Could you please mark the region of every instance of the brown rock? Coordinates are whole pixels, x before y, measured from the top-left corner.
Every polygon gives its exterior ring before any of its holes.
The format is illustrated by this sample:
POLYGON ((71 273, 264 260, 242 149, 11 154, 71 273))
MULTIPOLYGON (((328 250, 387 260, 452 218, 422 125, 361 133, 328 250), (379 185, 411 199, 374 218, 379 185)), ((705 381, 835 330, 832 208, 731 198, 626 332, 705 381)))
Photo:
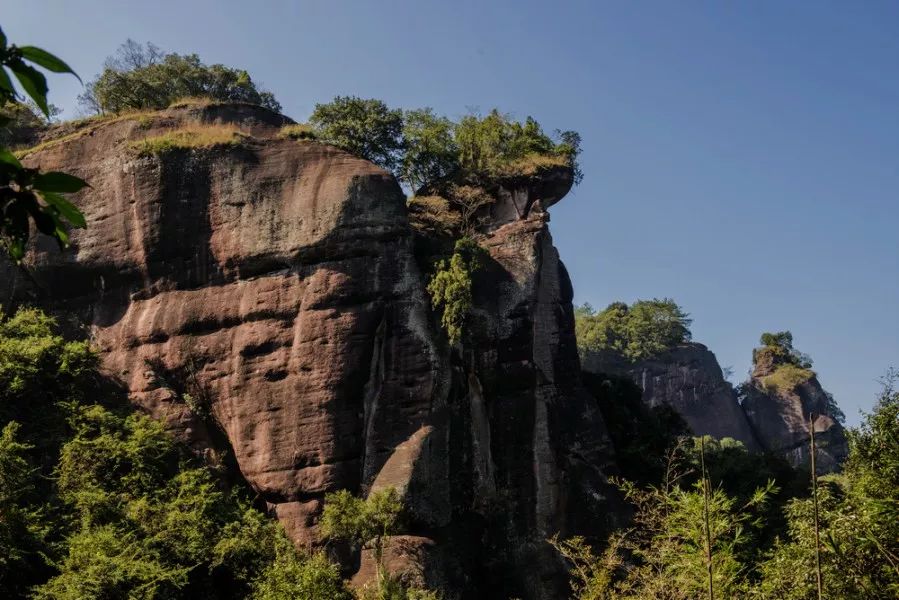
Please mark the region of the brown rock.
POLYGON ((656 357, 631 363, 618 357, 597 353, 588 353, 584 358, 584 370, 597 374, 604 373, 629 377, 643 390, 643 400, 646 405, 653 407, 666 404, 677 410, 695 435, 710 435, 718 439, 729 437, 742 442, 749 450, 756 451, 761 449, 746 417, 741 408, 733 387, 725 380, 715 355, 700 343, 684 343, 656 357))
POLYGON ((545 208, 570 188, 570 172, 501 183, 496 205, 516 208, 490 215, 481 240, 492 258, 476 283, 471 342, 451 351, 436 325, 417 260, 403 195, 394 178, 372 164, 320 143, 277 139, 278 128, 290 120, 265 110, 239 105, 182 108, 71 125, 26 159, 29 165, 72 172, 93 186, 72 199, 86 214, 88 229, 74 231, 72 248, 62 253, 46 238, 37 238, 21 271, 0 260, 0 298, 6 303, 35 302, 89 330, 107 371, 124 384, 133 403, 158 418, 202 454, 212 457, 231 452, 240 472, 299 544, 319 544, 317 523, 326 493, 343 488, 359 494, 390 485, 405 495, 407 529, 390 564, 473 598, 509 592, 524 598, 555 598, 565 589, 564 570, 544 541, 552 533, 598 535, 614 518, 616 508, 604 475, 614 467, 601 416, 581 384, 573 328, 570 282, 549 235, 545 208), (159 156, 139 157, 128 143, 186 126, 233 125, 249 136, 241 145, 172 150, 159 156))

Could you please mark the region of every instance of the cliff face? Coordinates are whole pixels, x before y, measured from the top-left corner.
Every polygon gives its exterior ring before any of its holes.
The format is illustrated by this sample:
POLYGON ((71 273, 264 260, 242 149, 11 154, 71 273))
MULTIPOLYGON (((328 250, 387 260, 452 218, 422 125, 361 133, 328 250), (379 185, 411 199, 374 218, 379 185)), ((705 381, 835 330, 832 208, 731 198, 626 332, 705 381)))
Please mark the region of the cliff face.
POLYGON ((588 353, 583 362, 584 370, 594 373, 605 373, 629 377, 643 390, 643 402, 649 406, 669 405, 681 415, 695 435, 710 435, 718 439, 729 437, 741 441, 749 450, 756 451, 761 449, 742 409, 732 386, 725 380, 715 355, 700 343, 684 343, 656 357, 631 363, 619 357, 598 353, 588 353))
MULTIPOLYGON (((93 186, 73 199, 87 217, 88 229, 74 231, 72 248, 60 253, 48 240, 37 238, 22 271, 0 261, 0 303, 39 303, 72 325, 85 326, 102 354, 104 368, 124 384, 133 403, 159 419, 211 461, 227 455, 298 544, 318 544, 317 523, 325 493, 344 488, 359 493, 394 485, 406 498, 408 530, 397 545, 396 568, 471 598, 501 593, 528 598, 556 598, 563 567, 552 558, 544 539, 554 533, 595 535, 613 518, 605 475, 612 463, 602 420, 581 384, 574 338, 570 281, 549 236, 545 207, 562 197, 571 183, 563 171, 501 183, 478 238, 491 257, 476 283, 472 341, 453 351, 433 321, 402 192, 390 174, 330 146, 277 138, 285 117, 244 105, 183 108, 80 125, 26 158, 28 164, 77 174, 93 186), (211 124, 235 126, 247 135, 240 144, 170 150, 160 155, 140 156, 128 147, 131 142, 177 129, 211 124)), ((373 568, 363 554, 360 577, 373 568)))
POLYGON ((831 413, 831 401, 814 374, 810 371, 792 381, 786 378, 772 379, 781 364, 770 361, 757 362, 750 379, 742 388, 744 396, 742 406, 761 444, 770 451, 783 455, 795 467, 806 466, 810 459, 810 416, 815 415, 813 424, 816 438, 816 469, 821 474, 837 471, 848 454, 848 443, 844 429, 831 413))

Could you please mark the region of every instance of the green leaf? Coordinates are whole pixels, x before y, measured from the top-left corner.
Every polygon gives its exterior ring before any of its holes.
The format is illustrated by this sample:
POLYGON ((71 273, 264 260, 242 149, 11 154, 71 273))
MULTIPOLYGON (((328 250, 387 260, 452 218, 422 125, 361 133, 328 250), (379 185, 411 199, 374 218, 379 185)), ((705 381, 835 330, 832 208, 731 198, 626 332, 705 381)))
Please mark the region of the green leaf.
POLYGON ((0 148, 0 163, 9 165, 19 169, 23 168, 19 161, 12 152, 4 148, 0 148))
POLYGON ((19 60, 8 65, 13 72, 25 91, 34 101, 46 116, 50 116, 46 98, 48 90, 46 79, 40 72, 19 60))
POLYGON ((59 214, 76 227, 82 228, 86 228, 86 222, 82 213, 70 202, 66 198, 59 194, 51 192, 41 191, 40 195, 48 205, 52 206, 58 210, 59 214))
POLYGON ((44 192, 74 193, 89 185, 84 180, 69 174, 61 172, 38 173, 33 179, 33 187, 37 190, 44 192))
POLYGON ((2 30, 2 28, 0 28, 0 49, 5 49, 7 44, 7 38, 5 34, 2 30))
POLYGON ((16 93, 16 89, 12 85, 12 81, 9 77, 9 73, 0 65, 0 87, 6 94, 10 96, 10 100, 15 97, 16 93))
POLYGON ((60 73, 70 73, 76 76, 80 82, 80 77, 63 61, 54 55, 40 48, 32 46, 23 46, 18 49, 22 52, 22 57, 53 72, 60 73))
POLYGON ((18 238, 8 239, 6 243, 8 252, 10 256, 17 264, 20 263, 25 253, 25 245, 24 241, 18 238))

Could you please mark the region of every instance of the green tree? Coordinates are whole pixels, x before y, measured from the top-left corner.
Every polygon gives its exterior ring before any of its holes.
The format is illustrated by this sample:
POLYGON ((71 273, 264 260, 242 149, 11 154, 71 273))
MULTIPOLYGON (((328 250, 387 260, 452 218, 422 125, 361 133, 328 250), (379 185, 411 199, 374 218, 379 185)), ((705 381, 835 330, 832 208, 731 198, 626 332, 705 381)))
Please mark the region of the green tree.
POLYGON ((268 566, 254 585, 252 600, 281 600, 306 598, 320 600, 352 600, 352 596, 346 588, 341 578, 338 566, 330 561, 321 553, 314 553, 304 559, 300 557, 290 543, 286 541, 278 546, 277 559, 268 566))
MULTIPOLYGON (((83 180, 62 172, 42 173, 38 170, 24 167, 11 151, 0 144, 0 240, 13 260, 19 263, 24 256, 32 221, 39 232, 54 237, 62 248, 69 244, 67 226, 86 227, 82 213, 62 194, 77 192, 87 185, 83 180)), ((48 88, 45 76, 32 65, 37 65, 51 72, 76 74, 67 64, 45 50, 32 46, 18 46, 9 44, 6 35, 0 29, 0 106, 18 103, 20 98, 13 85, 9 72, 13 74, 26 94, 47 118, 52 114, 47 99, 48 88)), ((0 127, 6 127, 13 118, 8 115, 0 115, 0 127)))
POLYGON ((260 105, 277 112, 281 111, 281 106, 270 92, 259 89, 247 71, 229 67, 219 64, 205 65, 196 54, 182 55, 164 52, 149 42, 143 46, 129 39, 119 49, 114 57, 108 58, 103 71, 86 86, 86 90, 79 98, 80 104, 88 111, 98 113, 118 112, 129 110, 166 108, 176 100, 187 97, 201 97, 224 102, 242 102, 260 105))
POLYGON ((442 260, 437 263, 435 273, 427 287, 433 308, 441 312, 441 323, 451 344, 455 344, 462 339, 464 325, 473 301, 472 295, 473 275, 482 265, 483 249, 475 242, 468 237, 456 241, 453 254, 448 260, 442 260))
POLYGON ((793 334, 789 331, 774 332, 776 333, 766 332, 761 335, 760 340, 762 347, 754 352, 754 361, 758 361, 766 354, 772 356, 775 363, 792 365, 800 369, 811 369, 813 363, 809 356, 796 350, 793 345, 793 334))
POLYGON ((631 361, 635 361, 653 357, 691 339, 689 327, 692 322, 688 315, 672 299, 638 300, 630 306, 622 302, 614 302, 598 314, 587 304, 575 310, 575 328, 580 352, 611 352, 631 361))
POLYGON ((716 598, 743 598, 749 587, 746 549, 753 543, 750 532, 762 526, 761 516, 775 488, 773 481, 755 490, 746 501, 741 501, 712 484, 704 473, 691 485, 686 478, 689 472, 683 469, 683 445, 670 450, 663 480, 659 486, 639 487, 627 481, 620 481, 621 490, 634 508, 633 524, 629 530, 612 534, 604 554, 597 556, 580 540, 550 540, 569 562, 577 600, 621 599, 644 600, 691 600, 707 597, 708 560, 711 556, 711 572, 716 598))
MULTIPOLYGON (((883 390, 873 412, 866 416, 858 429, 849 432, 850 453, 842 474, 819 477, 820 550, 824 597, 851 600, 896 598, 899 593, 899 393, 895 389, 896 374, 892 371, 885 380, 883 390)), ((812 499, 796 499, 787 508, 788 534, 774 548, 761 566, 763 577, 757 591, 759 598, 782 598, 786 600, 810 600, 817 597, 815 574, 815 543, 812 499)))
POLYGON ((448 176, 458 168, 458 150, 453 135, 454 125, 448 118, 436 116, 431 108, 405 111, 403 129, 404 149, 400 169, 402 178, 414 192, 426 184, 448 176))
POLYGON ((319 140, 339 147, 355 155, 368 160, 392 172, 396 170, 402 159, 403 141, 403 114, 401 110, 388 108, 384 102, 374 99, 364 99, 353 96, 339 96, 327 104, 317 104, 309 120, 319 140))
POLYGON ((494 109, 485 116, 471 115, 464 116, 455 127, 455 141, 459 154, 459 164, 469 178, 479 179, 508 174, 513 175, 522 174, 531 167, 567 165, 573 168, 575 184, 580 183, 582 175, 577 159, 580 152, 581 140, 580 135, 573 131, 557 132, 558 142, 544 133, 539 123, 530 116, 522 123, 494 109))

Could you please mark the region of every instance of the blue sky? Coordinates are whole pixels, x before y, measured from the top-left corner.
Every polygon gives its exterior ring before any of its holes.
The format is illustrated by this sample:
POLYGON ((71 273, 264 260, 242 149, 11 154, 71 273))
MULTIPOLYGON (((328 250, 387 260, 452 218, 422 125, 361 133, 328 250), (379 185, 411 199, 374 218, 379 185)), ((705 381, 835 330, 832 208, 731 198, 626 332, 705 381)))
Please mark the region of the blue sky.
MULTIPOLYGON (((670 296, 692 314, 694 338, 708 345, 740 380, 749 368, 751 351, 763 330, 791 329, 798 347, 812 356, 824 387, 833 392, 853 424, 877 395, 877 379, 899 359, 899 2, 678 2, 370 1, 99 1, 5 0, 1 24, 12 42, 39 45, 62 56, 86 79, 98 72, 105 57, 127 38, 152 42, 169 51, 199 53, 203 60, 243 67, 276 95, 292 118, 306 119, 316 102, 347 94, 375 97, 399 107, 431 106, 451 117, 496 106, 519 117, 533 115, 548 129, 576 129, 584 135, 584 183, 552 210, 552 233, 574 281, 576 300, 602 307, 611 301, 670 296)), ((53 76, 50 99, 74 117, 79 86, 73 78, 53 76)))

